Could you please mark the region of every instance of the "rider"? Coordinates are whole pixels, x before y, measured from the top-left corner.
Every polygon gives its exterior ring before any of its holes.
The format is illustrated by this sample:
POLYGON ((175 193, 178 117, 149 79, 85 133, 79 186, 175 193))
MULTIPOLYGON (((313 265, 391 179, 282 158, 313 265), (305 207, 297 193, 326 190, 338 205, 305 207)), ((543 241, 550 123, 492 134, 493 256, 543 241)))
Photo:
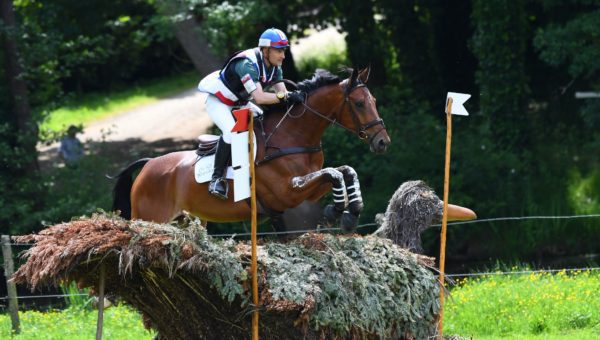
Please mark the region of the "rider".
POLYGON ((221 131, 222 135, 218 141, 212 178, 208 189, 210 193, 222 199, 227 199, 228 185, 224 175, 231 151, 231 130, 235 124, 231 111, 236 106, 242 105, 249 100, 253 100, 257 105, 274 104, 283 101, 291 104, 304 101, 304 96, 299 92, 287 92, 285 86, 281 82, 273 84, 273 82, 283 79, 281 66, 285 57, 285 49, 290 46, 286 36, 281 30, 274 28, 269 28, 260 35, 258 47, 236 53, 227 60, 223 68, 212 73, 201 80, 198 86, 199 91, 209 94, 206 100, 206 107, 208 114, 221 131), (271 86, 277 92, 273 93, 263 91, 267 86, 271 86))

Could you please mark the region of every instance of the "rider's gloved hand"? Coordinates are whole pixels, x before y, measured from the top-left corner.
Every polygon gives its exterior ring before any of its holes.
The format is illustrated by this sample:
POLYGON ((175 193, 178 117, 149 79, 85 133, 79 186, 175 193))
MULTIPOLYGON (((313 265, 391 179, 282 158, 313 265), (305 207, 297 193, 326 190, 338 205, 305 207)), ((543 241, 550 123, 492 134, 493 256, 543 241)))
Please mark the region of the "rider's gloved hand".
POLYGON ((290 104, 300 103, 304 102, 305 96, 304 98, 304 93, 300 91, 291 91, 293 92, 288 92, 287 95, 286 102, 290 104))

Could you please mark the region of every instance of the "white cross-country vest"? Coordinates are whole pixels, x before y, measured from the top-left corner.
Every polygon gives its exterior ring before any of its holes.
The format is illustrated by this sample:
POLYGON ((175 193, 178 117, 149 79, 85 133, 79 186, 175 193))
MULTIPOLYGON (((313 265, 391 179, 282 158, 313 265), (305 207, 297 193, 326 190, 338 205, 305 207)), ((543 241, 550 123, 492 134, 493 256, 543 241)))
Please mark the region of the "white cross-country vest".
POLYGON ((255 67, 259 74, 259 81, 263 87, 270 84, 276 72, 276 67, 273 68, 269 76, 266 75, 266 69, 262 58, 262 54, 259 48, 253 48, 235 54, 229 58, 222 69, 211 73, 201 80, 198 86, 199 91, 215 95, 218 98, 226 105, 233 106, 237 104, 241 100, 249 100, 251 96, 247 91, 233 68, 229 67, 233 61, 244 58, 249 60, 255 67))

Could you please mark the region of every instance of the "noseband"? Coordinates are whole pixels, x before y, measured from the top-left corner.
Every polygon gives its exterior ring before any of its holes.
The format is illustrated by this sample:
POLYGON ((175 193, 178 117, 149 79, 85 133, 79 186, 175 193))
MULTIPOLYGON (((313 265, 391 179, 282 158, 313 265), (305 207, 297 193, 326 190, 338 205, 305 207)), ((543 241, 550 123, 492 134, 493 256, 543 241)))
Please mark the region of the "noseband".
POLYGON ((355 90, 362 87, 366 87, 366 84, 358 84, 349 90, 345 91, 344 101, 339 105, 341 105, 335 116, 337 116, 343 110, 345 105, 348 105, 356 129, 351 129, 341 124, 336 120, 329 117, 308 106, 305 102, 301 102, 305 109, 311 112, 335 125, 339 126, 352 133, 357 135, 362 140, 369 138, 367 130, 377 125, 382 125, 383 128, 376 133, 370 138, 369 143, 371 143, 376 136, 382 131, 386 129, 385 125, 382 119, 380 118, 375 119, 365 124, 361 124, 357 113, 349 99, 350 93, 355 90))

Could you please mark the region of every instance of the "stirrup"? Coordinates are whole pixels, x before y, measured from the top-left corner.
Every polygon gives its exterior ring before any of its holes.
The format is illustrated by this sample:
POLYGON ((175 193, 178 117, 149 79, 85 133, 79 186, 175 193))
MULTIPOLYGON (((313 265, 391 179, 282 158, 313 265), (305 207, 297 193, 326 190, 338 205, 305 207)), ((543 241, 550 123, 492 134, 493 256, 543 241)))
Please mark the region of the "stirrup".
POLYGON ((228 197, 228 185, 227 181, 223 178, 217 178, 219 179, 211 180, 211 181, 208 189, 209 193, 225 201, 228 197))

